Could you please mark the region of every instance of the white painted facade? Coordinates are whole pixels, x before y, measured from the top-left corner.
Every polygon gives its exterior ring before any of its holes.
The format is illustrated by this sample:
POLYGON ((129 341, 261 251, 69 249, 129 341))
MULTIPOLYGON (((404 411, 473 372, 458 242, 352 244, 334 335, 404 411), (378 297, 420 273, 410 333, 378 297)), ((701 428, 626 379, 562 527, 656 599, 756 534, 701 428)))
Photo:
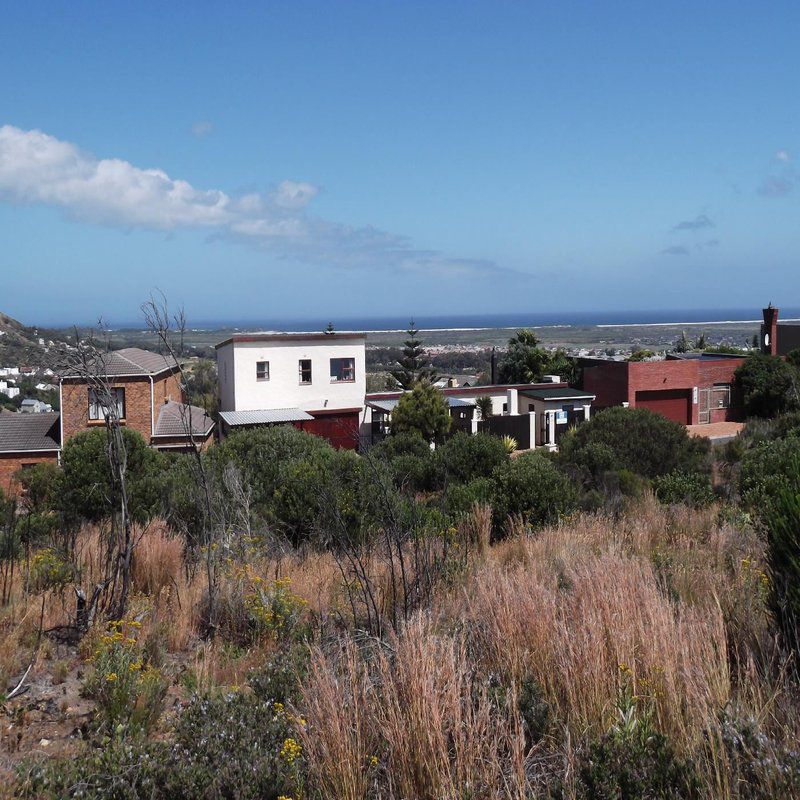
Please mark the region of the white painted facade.
POLYGON ((221 411, 249 411, 284 408, 299 408, 308 412, 344 409, 363 409, 366 390, 365 335, 340 333, 331 335, 313 334, 238 334, 216 347, 221 411), (348 362, 351 358, 353 365, 352 379, 338 380, 332 376, 332 360, 346 360, 337 362, 349 375, 348 362), (311 361, 311 382, 301 381, 300 361, 311 361), (264 375, 264 368, 258 369, 260 364, 268 363, 268 379, 264 375))

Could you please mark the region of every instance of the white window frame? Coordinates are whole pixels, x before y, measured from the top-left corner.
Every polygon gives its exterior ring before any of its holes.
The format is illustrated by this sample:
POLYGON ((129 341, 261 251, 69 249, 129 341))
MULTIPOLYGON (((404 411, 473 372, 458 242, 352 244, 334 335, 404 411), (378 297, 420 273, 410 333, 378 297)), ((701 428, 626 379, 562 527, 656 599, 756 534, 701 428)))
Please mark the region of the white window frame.
POLYGON ((268 382, 270 379, 270 361, 256 361, 256 380, 259 382, 268 382), (262 372, 261 376, 259 373, 262 372))
MULTIPOLYGON (((109 409, 104 402, 102 396, 103 392, 90 388, 88 391, 88 417, 90 421, 105 421, 109 415, 109 409)), ((119 420, 125 419, 125 389, 122 387, 111 387, 108 392, 116 401, 116 415, 119 420)))
POLYGON ((311 385, 313 382, 313 368, 312 359, 299 359, 298 364, 298 376, 300 385, 311 385), (304 371, 303 364, 308 364, 308 369, 309 379, 304 381, 303 375, 304 371))

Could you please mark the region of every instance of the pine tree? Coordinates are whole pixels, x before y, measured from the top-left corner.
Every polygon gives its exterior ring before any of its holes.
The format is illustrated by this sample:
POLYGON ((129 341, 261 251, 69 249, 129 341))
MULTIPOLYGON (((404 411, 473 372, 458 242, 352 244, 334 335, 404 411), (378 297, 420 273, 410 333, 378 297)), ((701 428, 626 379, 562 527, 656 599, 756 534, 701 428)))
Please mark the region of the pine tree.
POLYGON ((430 367, 430 362, 421 341, 417 338, 419 331, 411 319, 407 332, 408 338, 404 341, 403 354, 398 361, 398 369, 392 371, 391 374, 403 389, 410 389, 422 379, 432 382, 436 379, 435 370, 430 367))
POLYGON ((334 326, 332 322, 329 322, 326 329, 325 328, 324 333, 327 335, 333 335, 335 334, 335 330, 334 326))

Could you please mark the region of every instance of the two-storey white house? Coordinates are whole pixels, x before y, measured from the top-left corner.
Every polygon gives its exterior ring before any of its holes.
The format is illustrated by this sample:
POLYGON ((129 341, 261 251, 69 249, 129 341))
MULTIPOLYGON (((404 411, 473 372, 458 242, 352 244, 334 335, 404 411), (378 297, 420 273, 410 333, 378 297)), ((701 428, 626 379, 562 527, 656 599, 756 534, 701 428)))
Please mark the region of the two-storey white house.
POLYGON ((358 445, 359 421, 366 393, 365 352, 365 333, 239 333, 216 345, 222 435, 238 427, 288 423, 328 439, 335 447, 355 449, 358 445))

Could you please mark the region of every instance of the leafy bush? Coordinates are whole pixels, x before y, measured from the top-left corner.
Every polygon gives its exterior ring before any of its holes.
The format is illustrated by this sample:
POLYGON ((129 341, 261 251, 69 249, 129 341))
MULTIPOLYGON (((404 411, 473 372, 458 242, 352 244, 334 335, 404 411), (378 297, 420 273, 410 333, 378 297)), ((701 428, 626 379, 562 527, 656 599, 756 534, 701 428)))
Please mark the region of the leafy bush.
POLYGON ((741 467, 741 486, 742 498, 745 506, 762 516, 768 515, 773 505, 784 489, 800 488, 793 480, 792 464, 800 454, 800 437, 790 436, 788 438, 766 441, 746 451, 743 456, 741 467))
POLYGON ((491 505, 494 493, 494 484, 491 478, 477 478, 467 483, 460 484, 456 483, 448 485, 444 494, 444 506, 448 514, 456 516, 468 513, 476 503, 482 505, 491 505))
POLYGON ((618 701, 617 719, 608 732, 598 740, 591 743, 581 757, 578 770, 577 797, 587 800, 687 800, 700 797, 700 786, 697 772, 693 763, 679 757, 667 738, 652 727, 652 709, 640 706, 640 702, 633 694, 625 668, 621 665, 623 685, 618 701))
POLYGON ((168 686, 158 669, 145 661, 137 641, 139 625, 134 619, 109 623, 109 631, 101 637, 91 659, 93 671, 85 687, 85 694, 95 700, 104 730, 110 733, 149 731, 161 715, 164 699, 168 686))
POLYGON ((797 405, 796 393, 797 371, 793 366, 778 357, 760 353, 751 353, 736 370, 734 378, 736 388, 740 392, 747 414, 756 417, 774 417, 786 411, 793 410, 797 405))
MULTIPOLYGON (((55 504, 68 522, 97 521, 108 518, 119 509, 119 490, 113 481, 107 455, 107 433, 103 427, 77 434, 69 439, 62 450, 62 467, 55 504)), ((128 428, 123 428, 122 433, 127 455, 127 491, 129 512, 134 520, 142 523, 161 512, 162 505, 163 483, 163 456, 148 446, 140 434, 128 428)))
POLYGON ((411 489, 413 491, 424 491, 436 488, 441 484, 441 477, 437 470, 440 465, 429 445, 421 436, 412 432, 392 434, 370 450, 369 454, 373 461, 381 461, 387 464, 398 487, 411 489))
POLYGON ((472 435, 462 432, 458 432, 436 451, 436 459, 439 463, 447 481, 466 483, 476 478, 484 478, 489 476, 495 468, 507 462, 509 457, 501 439, 483 433, 472 435))
POLYGON ((511 460, 496 468, 492 474, 494 522, 496 532, 502 531, 509 515, 522 515, 528 524, 534 527, 555 523, 561 515, 574 510, 577 504, 577 497, 571 481, 545 456, 534 451, 511 460))
POLYGON ((654 487, 656 495, 661 502, 667 504, 683 503, 697 507, 707 505, 715 499, 710 479, 706 474, 692 473, 678 469, 666 475, 654 479, 654 487))
POLYGON ((706 439, 689 437, 684 427, 646 409, 629 409, 617 407, 599 412, 589 421, 579 426, 572 435, 563 439, 560 458, 563 463, 599 468, 608 462, 612 453, 614 466, 632 471, 649 478, 664 475, 676 469, 688 471, 706 471, 710 444, 706 439))
POLYGON ((29 581, 32 588, 39 591, 62 588, 76 579, 77 570, 73 562, 64 554, 53 548, 44 548, 36 553, 31 562, 29 576, 29 581))

